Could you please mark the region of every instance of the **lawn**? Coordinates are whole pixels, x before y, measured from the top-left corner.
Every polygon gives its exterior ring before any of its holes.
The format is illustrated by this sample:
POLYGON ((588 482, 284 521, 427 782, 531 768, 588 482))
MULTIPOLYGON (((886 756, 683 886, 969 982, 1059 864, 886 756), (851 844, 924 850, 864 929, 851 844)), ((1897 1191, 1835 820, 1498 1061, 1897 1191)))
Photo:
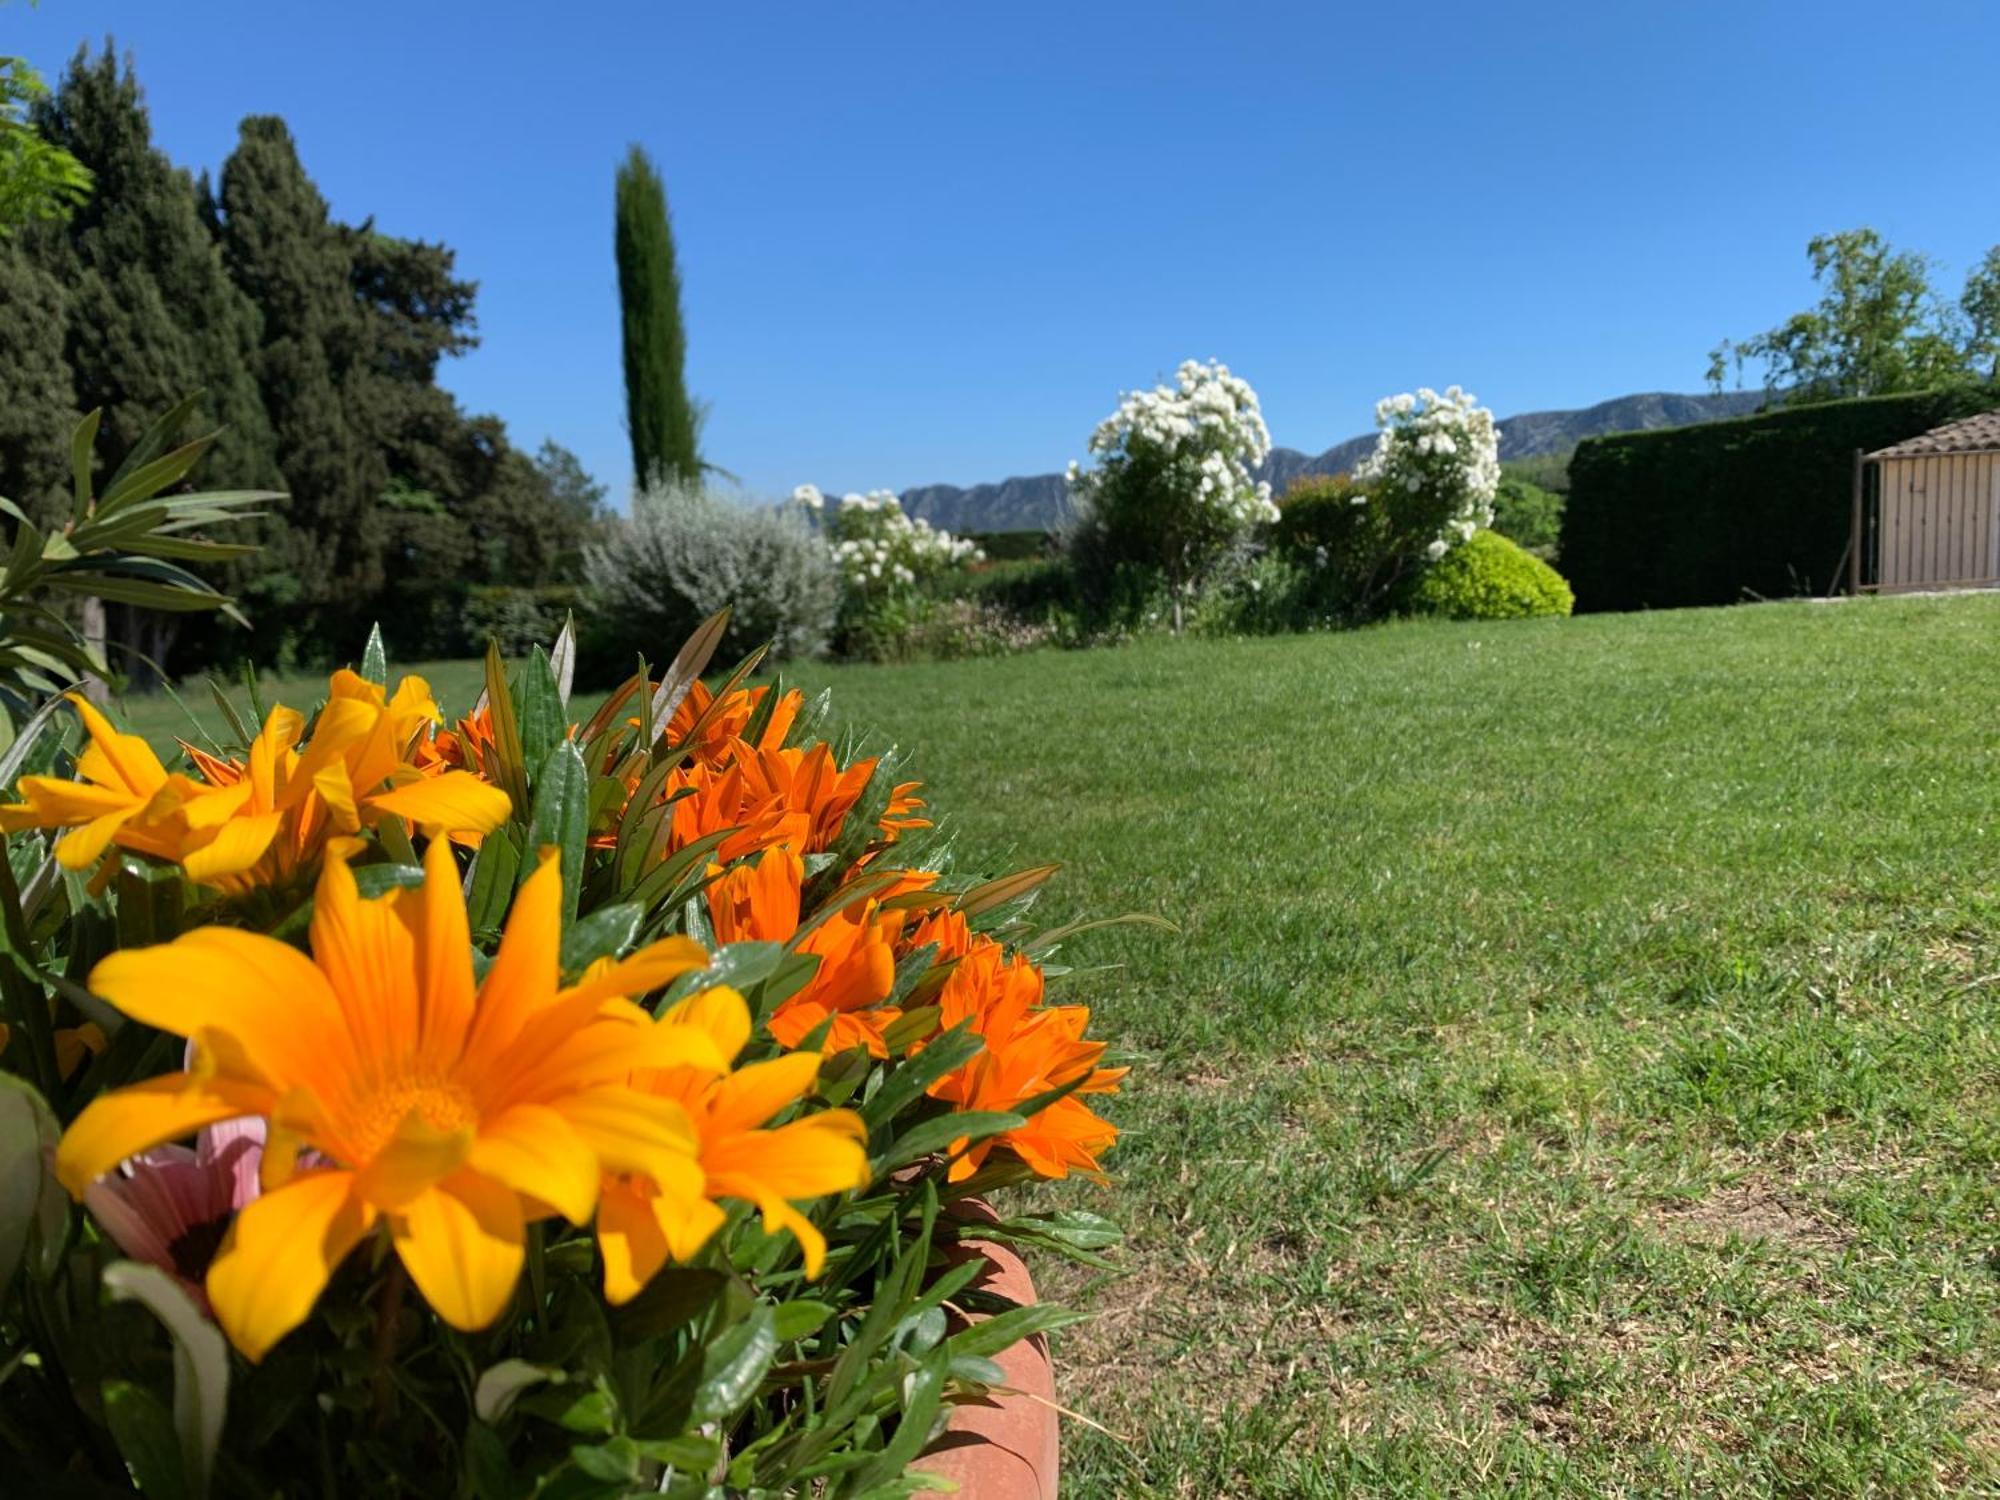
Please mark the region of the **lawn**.
POLYGON ((1174 643, 949 665, 815 669, 847 721, 908 747, 976 867, 1061 860, 1046 901, 1060 913, 1154 912, 1179 923, 1179 936, 1122 928, 1078 939, 1057 994, 1094 1005, 1098 1027, 1134 1054, 1112 1187, 1062 1190, 1130 1226, 1122 1276, 1088 1279, 1048 1266, 1044 1280, 1098 1314, 1057 1341, 1066 1402, 1091 1419, 1068 1426, 1067 1496, 1909 1494, 2000 1489, 2000 1054, 2000 843, 1995 837, 2000 598, 1768 606, 1500 625, 1405 625, 1316 638, 1174 643))

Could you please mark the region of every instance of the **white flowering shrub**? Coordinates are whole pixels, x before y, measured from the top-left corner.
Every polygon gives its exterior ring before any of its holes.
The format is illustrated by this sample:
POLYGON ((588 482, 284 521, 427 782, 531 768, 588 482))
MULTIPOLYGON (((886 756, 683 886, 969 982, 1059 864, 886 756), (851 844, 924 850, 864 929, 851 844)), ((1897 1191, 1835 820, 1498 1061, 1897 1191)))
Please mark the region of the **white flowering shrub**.
POLYGON ((1355 469, 1355 478, 1370 491, 1370 503, 1394 508, 1406 523, 1397 529, 1421 541, 1424 559, 1433 562, 1491 522, 1500 478, 1497 429, 1491 412, 1455 384, 1441 394, 1428 388, 1385 398, 1376 405, 1378 436, 1375 450, 1355 469))
POLYGON ((1409 591, 1427 568, 1492 521, 1499 482, 1498 437, 1492 414, 1456 385, 1441 394, 1428 388, 1383 399, 1376 407, 1377 445, 1348 478, 1309 476, 1287 493, 1276 535, 1279 546, 1317 577, 1316 605, 1348 619, 1368 619, 1409 591))
POLYGON ((1253 476, 1270 451, 1270 439, 1254 389, 1219 362, 1186 361, 1179 367, 1174 384, 1128 394, 1093 433, 1088 446, 1094 465, 1070 464, 1067 479, 1075 517, 1069 541, 1081 575, 1103 587, 1120 569, 1147 569, 1165 580, 1178 630, 1188 597, 1220 558, 1257 526, 1277 519, 1268 485, 1253 476))
POLYGON ((738 656, 768 642, 775 657, 810 657, 824 652, 841 600, 841 578, 824 540, 790 508, 736 504, 693 487, 669 484, 651 486, 635 494, 630 519, 612 523, 586 554, 587 578, 600 597, 599 619, 620 636, 604 648, 624 650, 623 662, 629 669, 629 648, 657 653, 660 642, 685 639, 700 622, 726 605, 732 610, 724 650, 738 656))
POLYGON ((929 602, 924 587, 948 572, 984 560, 975 543, 905 514, 895 493, 885 490, 846 494, 833 503, 809 483, 794 490, 793 503, 809 516, 827 543, 842 584, 840 619, 842 645, 849 652, 879 656, 895 654, 898 641, 927 617, 929 602))

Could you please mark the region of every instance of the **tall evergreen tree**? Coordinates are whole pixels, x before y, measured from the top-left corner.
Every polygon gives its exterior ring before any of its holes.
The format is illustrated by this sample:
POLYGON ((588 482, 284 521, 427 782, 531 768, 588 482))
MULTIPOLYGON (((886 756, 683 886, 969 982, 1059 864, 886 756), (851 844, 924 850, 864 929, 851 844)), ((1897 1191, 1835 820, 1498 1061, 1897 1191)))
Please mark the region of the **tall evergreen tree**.
POLYGON ((322 642, 366 627, 360 618, 383 583, 382 526, 377 504, 390 478, 384 456, 365 429, 367 331, 351 282, 350 246, 300 162, 290 131, 276 116, 244 119, 237 146, 224 164, 214 208, 224 259, 237 285, 263 313, 255 369, 274 431, 289 502, 292 543, 276 561, 283 573, 274 583, 295 594, 307 613, 301 626, 322 642))
POLYGON ((615 249, 621 295, 627 415, 636 480, 642 485, 655 480, 697 481, 703 468, 697 450, 697 413, 685 386, 685 337, 682 320, 680 283, 665 191, 657 170, 640 146, 634 145, 617 173, 615 249))
POLYGON ((205 482, 235 488, 269 487, 277 479, 273 443, 249 360, 255 345, 256 311, 232 283, 199 216, 193 180, 150 143, 150 122, 136 78, 107 47, 96 60, 80 48, 55 94, 36 107, 35 123, 43 135, 79 160, 95 177, 97 188, 63 224, 31 227, 20 236, 24 252, 65 287, 65 351, 77 411, 105 408, 98 441, 102 459, 120 460, 154 418, 188 393, 203 390, 205 418, 224 433, 205 465, 205 482))
POLYGON ((67 299, 61 282, 18 245, 0 245, 0 303, 7 311, 0 319, 0 495, 12 499, 43 524, 69 514, 68 442, 78 417, 64 354, 67 299))

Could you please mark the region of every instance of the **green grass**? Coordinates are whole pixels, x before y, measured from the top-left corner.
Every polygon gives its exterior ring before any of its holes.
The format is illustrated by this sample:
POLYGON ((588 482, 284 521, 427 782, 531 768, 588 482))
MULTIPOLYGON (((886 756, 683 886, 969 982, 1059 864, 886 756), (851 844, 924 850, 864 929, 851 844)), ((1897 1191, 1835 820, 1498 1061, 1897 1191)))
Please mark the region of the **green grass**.
POLYGON ((1068 1426, 1066 1496, 1882 1494, 2000 1491, 2000 1058, 1991 1021, 2000 1001, 1999 598, 1756 607, 1485 626, 1417 624, 1305 639, 1177 643, 935 666, 815 669, 847 721, 909 746, 971 865, 1063 861, 1045 910, 1162 913, 1180 935, 1118 929, 1080 938, 1056 993, 1094 1006, 1097 1028, 1135 1055, 1112 1188, 1060 1190, 1130 1226, 1123 1276, 1088 1279, 1045 1265, 1044 1281, 1098 1315, 1057 1340, 1064 1399, 1105 1430, 1068 1426))

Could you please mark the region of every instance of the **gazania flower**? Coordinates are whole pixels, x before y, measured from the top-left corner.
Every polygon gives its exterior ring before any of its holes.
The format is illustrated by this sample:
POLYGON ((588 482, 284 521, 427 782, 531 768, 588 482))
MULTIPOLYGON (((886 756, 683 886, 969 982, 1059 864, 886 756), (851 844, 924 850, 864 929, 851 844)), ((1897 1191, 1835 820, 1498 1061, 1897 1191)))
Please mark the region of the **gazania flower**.
POLYGON ((560 871, 552 854, 521 888, 495 960, 476 987, 466 915, 450 843, 439 838, 426 850, 424 885, 363 901, 344 862, 329 862, 317 888, 309 959, 280 941, 238 930, 204 927, 165 945, 111 954, 91 972, 90 987, 135 1020, 194 1040, 193 1067, 97 1098, 72 1124, 57 1149, 58 1176, 75 1196, 122 1161, 221 1120, 249 1115, 268 1121, 262 1196, 241 1211, 205 1280, 208 1296, 228 1336, 254 1361, 304 1319, 337 1265, 373 1226, 384 1221, 404 1267, 440 1317, 461 1330, 486 1327, 506 1305, 522 1265, 524 1223, 553 1211, 580 1225, 590 1217, 604 1170, 674 1177, 695 1145, 682 1109, 629 1083, 634 1065, 721 1064, 689 1028, 660 1029, 629 999, 707 963, 706 951, 687 938, 666 939, 559 990, 560 871))
MULTIPOLYGON (((793 1053, 731 1071, 686 1065, 637 1072, 633 1083, 684 1110, 698 1142, 693 1160, 671 1175, 616 1174, 602 1186, 597 1231, 605 1267, 607 1299, 615 1304, 629 1300, 669 1258, 684 1261, 695 1255, 726 1219, 720 1199, 738 1199, 757 1205, 767 1234, 788 1231, 800 1242, 807 1276, 818 1276, 825 1254, 825 1237, 792 1203, 867 1185, 866 1128, 858 1114, 841 1108, 810 1113, 773 1129, 764 1126, 811 1091, 821 1059, 814 1053, 793 1053)), ((659 1020, 660 1030, 693 1032, 724 1060, 733 1060, 750 1037, 751 1017, 740 994, 720 987, 682 1000, 659 1020)))
MULTIPOLYGON (((729 692, 717 707, 715 697, 705 684, 696 680, 671 717, 661 739, 668 746, 683 746, 690 759, 719 769, 733 754, 733 743, 742 736, 771 688, 767 686, 729 692), (706 715, 699 738, 690 744, 689 738, 706 715)), ((804 703, 804 692, 795 689, 784 692, 772 707, 772 713, 751 748, 775 749, 782 745, 804 703)))
POLYGON ((921 816, 926 804, 918 794, 922 786, 921 782, 912 781, 899 784, 892 788, 888 805, 880 821, 880 828, 886 841, 893 842, 904 833, 934 826, 933 821, 921 816))
POLYGON ((84 1190, 83 1204, 102 1229, 125 1255, 157 1266, 178 1278, 202 1307, 209 1305, 202 1283, 235 1213, 259 1195, 259 1172, 265 1136, 262 1120, 237 1120, 203 1128, 193 1149, 165 1144, 137 1156, 84 1190))
POLYGON ((436 775, 451 770, 464 770, 491 781, 496 742, 490 706, 483 706, 458 720, 454 729, 440 728, 419 740, 411 762, 426 775, 436 775))
POLYGON ((0 830, 14 832, 32 828, 71 829, 56 844, 56 858, 66 869, 88 869, 113 841, 136 852, 176 860, 186 837, 180 811, 202 788, 185 776, 170 774, 144 739, 118 731, 80 692, 67 695, 91 738, 76 760, 76 779, 24 775, 17 785, 23 801, 0 807, 0 830))
POLYGON ((941 1031, 967 1021, 985 1044, 984 1051, 931 1086, 929 1093, 966 1111, 1011 1111, 1043 1094, 1083 1079, 1074 1092, 1035 1112, 1026 1125, 973 1145, 954 1161, 948 1175, 954 1182, 971 1176, 997 1145, 1004 1144, 1042 1177, 1063 1178, 1073 1170, 1101 1178, 1097 1155, 1117 1141, 1116 1128, 1089 1109, 1078 1095, 1115 1092, 1127 1070, 1098 1068, 1105 1044, 1083 1040, 1090 1013, 1082 1006, 1042 1007, 1043 980, 1039 969, 1023 957, 1008 958, 991 938, 977 938, 945 983, 939 998, 941 1031))
POLYGON ((686 792, 673 803, 671 814, 671 842, 674 849, 684 848, 707 836, 733 829, 715 851, 714 858, 726 864, 777 844, 802 849, 811 832, 811 815, 771 798, 752 801, 741 767, 732 763, 718 770, 700 763, 668 780, 669 792, 686 792))
MULTIPOLYGON (((875 901, 854 902, 821 922, 796 943, 796 951, 818 958, 817 972, 802 990, 779 1004, 766 1026, 781 1046, 796 1047, 822 1023, 831 1022, 822 1050, 832 1054, 858 1045, 878 1057, 888 1056, 883 1031, 901 1013, 883 1004, 895 984, 895 959, 875 901)), ((768 848, 753 865, 746 862, 730 867, 709 885, 708 898, 711 921, 719 942, 764 941, 790 943, 799 929, 803 862, 790 848, 768 848)))
POLYGON ((834 843, 846 818, 874 773, 875 759, 860 759, 842 771, 835 763, 831 747, 822 741, 807 748, 759 750, 737 741, 730 770, 741 777, 743 806, 750 809, 781 808, 787 814, 805 819, 804 844, 794 846, 799 853, 821 853, 834 843))

